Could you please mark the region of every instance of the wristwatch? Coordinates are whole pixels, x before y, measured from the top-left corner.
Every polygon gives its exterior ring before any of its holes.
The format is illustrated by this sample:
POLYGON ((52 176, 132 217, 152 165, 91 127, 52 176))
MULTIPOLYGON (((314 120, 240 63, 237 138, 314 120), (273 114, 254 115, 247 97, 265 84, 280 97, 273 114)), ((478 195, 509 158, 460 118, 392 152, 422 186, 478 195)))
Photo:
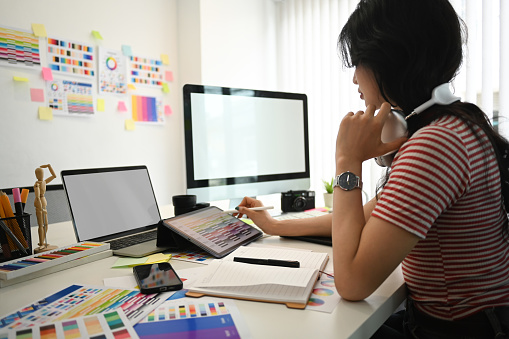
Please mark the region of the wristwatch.
POLYGON ((352 189, 358 188, 362 189, 362 182, 360 178, 352 172, 346 171, 335 177, 333 183, 333 187, 339 187, 344 190, 347 191, 354 190, 352 189))

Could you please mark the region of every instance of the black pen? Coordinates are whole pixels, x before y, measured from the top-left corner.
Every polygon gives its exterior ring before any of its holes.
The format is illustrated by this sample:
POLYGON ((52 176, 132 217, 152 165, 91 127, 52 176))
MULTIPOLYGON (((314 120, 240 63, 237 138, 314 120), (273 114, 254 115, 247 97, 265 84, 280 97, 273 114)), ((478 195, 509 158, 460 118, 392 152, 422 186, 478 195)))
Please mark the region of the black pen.
POLYGON ((238 262, 252 264, 263 265, 276 266, 285 267, 298 268, 301 266, 300 265, 299 261, 269 259, 251 258, 239 257, 234 257, 233 261, 238 262))

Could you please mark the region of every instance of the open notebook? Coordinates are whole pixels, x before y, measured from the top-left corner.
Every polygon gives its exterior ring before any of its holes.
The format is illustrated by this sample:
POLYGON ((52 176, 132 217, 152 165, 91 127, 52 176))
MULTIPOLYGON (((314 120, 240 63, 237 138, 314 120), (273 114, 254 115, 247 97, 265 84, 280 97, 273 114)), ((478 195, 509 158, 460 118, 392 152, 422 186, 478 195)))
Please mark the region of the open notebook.
POLYGON ((328 254, 314 252, 274 248, 244 247, 239 248, 221 260, 215 260, 209 264, 206 271, 193 285, 185 295, 195 297, 207 295, 279 303, 283 303, 292 308, 305 308, 320 271, 324 269, 328 259, 328 254), (233 257, 244 257, 268 259, 295 260, 300 262, 300 268, 294 268, 248 264, 233 261, 233 257))

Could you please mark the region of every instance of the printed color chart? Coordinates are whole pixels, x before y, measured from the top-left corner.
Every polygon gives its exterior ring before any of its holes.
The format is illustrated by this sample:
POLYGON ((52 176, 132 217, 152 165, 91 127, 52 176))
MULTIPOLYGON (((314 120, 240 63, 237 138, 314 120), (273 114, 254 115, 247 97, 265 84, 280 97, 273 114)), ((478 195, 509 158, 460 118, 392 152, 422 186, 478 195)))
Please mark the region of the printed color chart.
POLYGON ((94 114, 93 88, 91 83, 62 80, 55 80, 47 82, 47 96, 48 106, 52 109, 54 114, 79 115, 90 115, 94 114))
POLYGON ((89 315, 108 312, 121 308, 124 312, 131 323, 135 323, 143 319, 146 315, 163 302, 166 298, 164 294, 152 294, 150 295, 142 294, 137 290, 128 290, 104 287, 73 285, 55 294, 44 299, 44 303, 41 302, 37 305, 31 305, 0 319, 0 328, 5 327, 16 330, 36 325, 44 325, 52 322, 68 320, 89 315))
POLYGON ((99 76, 98 80, 99 84, 99 93, 123 94, 127 94, 126 67, 126 59, 120 51, 116 51, 103 48, 99 48, 99 56, 98 65, 99 76))
POLYGON ((11 279, 41 270, 56 265, 96 253, 109 249, 110 245, 105 243, 83 242, 71 246, 57 249, 53 251, 49 251, 34 255, 6 262, 0 264, 0 279, 6 280, 11 279))
POLYGON ((49 339, 60 338, 64 339, 85 338, 98 338, 118 339, 139 338, 121 309, 112 312, 77 318, 40 326, 36 325, 29 328, 12 330, 0 330, 0 338, 11 339, 49 339))
POLYGON ((40 67, 40 62, 39 39, 29 31, 24 31, 0 26, 0 64, 12 66, 14 65, 30 67, 40 67))
POLYGON ((91 77, 95 76, 95 70, 94 47, 78 42, 47 37, 47 54, 48 66, 52 71, 64 73, 70 75, 77 75, 91 77))
POLYGON ((158 307, 141 322, 133 326, 141 339, 150 339, 174 337, 179 339, 194 338, 241 338, 241 331, 237 323, 244 329, 243 320, 232 302, 207 300, 193 301, 181 299, 182 300, 169 300, 158 307))
POLYGON ((163 76, 162 61, 154 59, 136 56, 130 56, 129 59, 129 79, 130 83, 138 85, 146 85, 151 86, 162 87, 163 83, 163 76))
POLYGON ((148 97, 132 95, 132 117, 133 121, 138 122, 144 122, 163 123, 164 121, 162 109, 162 105, 161 101, 154 97, 148 97))

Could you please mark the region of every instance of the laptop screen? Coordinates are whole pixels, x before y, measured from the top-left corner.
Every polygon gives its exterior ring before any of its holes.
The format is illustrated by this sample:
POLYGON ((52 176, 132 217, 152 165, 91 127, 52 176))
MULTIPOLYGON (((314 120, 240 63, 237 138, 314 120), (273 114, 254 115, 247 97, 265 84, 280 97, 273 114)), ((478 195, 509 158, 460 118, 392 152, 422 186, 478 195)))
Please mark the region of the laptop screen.
POLYGON ((132 234, 152 228, 160 221, 160 215, 147 168, 143 166, 76 170, 66 170, 61 172, 62 180, 67 196, 76 235, 78 241, 85 241, 89 240, 104 241, 125 235, 132 234))

